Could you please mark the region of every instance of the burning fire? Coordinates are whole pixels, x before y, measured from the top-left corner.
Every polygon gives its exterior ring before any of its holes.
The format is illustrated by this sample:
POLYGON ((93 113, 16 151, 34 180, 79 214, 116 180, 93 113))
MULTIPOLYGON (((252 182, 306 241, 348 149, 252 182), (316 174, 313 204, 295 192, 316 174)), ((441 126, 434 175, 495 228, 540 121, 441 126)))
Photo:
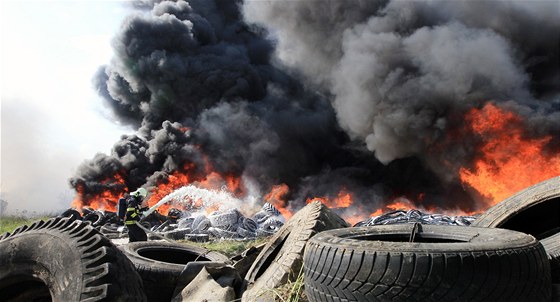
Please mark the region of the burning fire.
MULTIPOLYGON (((245 188, 240 178, 233 175, 222 175, 215 171, 211 171, 209 165, 206 166, 207 175, 203 177, 196 177, 193 172, 195 167, 193 163, 186 163, 181 171, 176 171, 170 175, 166 180, 160 182, 151 192, 148 199, 148 205, 151 207, 166 196, 180 188, 194 183, 198 187, 210 190, 225 190, 231 193, 235 196, 240 196, 244 194, 245 188)), ((193 200, 191 204, 183 205, 186 209, 197 209, 204 206, 202 200, 193 200)), ((162 204, 157 210, 165 215, 171 207, 179 205, 162 204)), ((219 209, 220 204, 215 204, 207 207, 205 210, 210 212, 219 209)))
MULTIPOLYGON (((465 119, 469 125, 465 128, 468 133, 482 139, 478 154, 471 168, 464 167, 459 170, 460 180, 474 189, 487 199, 487 206, 492 205, 529 186, 552 177, 560 175, 560 157, 558 153, 546 152, 546 145, 553 140, 551 136, 536 138, 528 138, 524 130, 523 120, 515 114, 504 110, 490 103, 481 109, 473 109, 467 113, 465 119)), ((194 171, 201 171, 193 163, 187 163, 179 170, 172 173, 150 190, 148 205, 152 206, 177 189, 191 184, 204 189, 218 191, 226 191, 237 198, 247 197, 247 190, 241 177, 231 174, 224 175, 213 170, 210 162, 206 160, 204 176, 196 175, 194 171)), ((417 209, 425 211, 435 211, 457 215, 473 215, 471 213, 424 207, 423 202, 426 196, 423 192, 415 196, 392 196, 381 207, 366 208, 367 202, 356 202, 353 193, 342 187, 336 195, 307 198, 307 203, 318 200, 341 215, 344 219, 353 224, 384 213, 400 209, 417 209)), ((123 173, 117 173, 112 177, 101 182, 109 188, 98 194, 85 193, 79 185, 78 193, 72 205, 79 209, 86 205, 96 209, 115 211, 118 200, 127 190, 123 173)), ((280 184, 272 187, 269 193, 264 196, 263 203, 268 202, 275 206, 287 220, 298 209, 294 209, 288 200, 290 189, 287 184, 280 184)), ((190 204, 183 205, 182 210, 197 209, 205 207, 207 211, 219 210, 220 204, 205 204, 200 200, 193 200, 190 204)), ((158 210, 165 215, 172 206, 181 207, 177 205, 164 204, 158 210)))
MULTIPOLYGON (((207 174, 204 176, 198 176, 194 173, 196 169, 195 165, 191 163, 185 163, 181 169, 173 172, 163 179, 159 181, 155 187, 149 189, 149 193, 147 201, 147 205, 151 207, 166 196, 180 188, 188 185, 193 184, 200 188, 217 191, 223 190, 229 192, 234 196, 243 196, 246 190, 241 178, 234 175, 225 175, 212 171, 210 166, 205 167, 207 174)), ((99 193, 95 194, 84 192, 82 186, 78 185, 76 197, 72 203, 72 207, 79 209, 86 207, 90 207, 94 209, 116 211, 118 201, 128 190, 122 175, 118 173, 111 177, 101 182, 108 187, 99 193)), ((178 207, 183 210, 194 209, 199 209, 206 206, 207 211, 218 210, 219 204, 211 205, 203 204, 202 200, 192 200, 191 204, 164 204, 159 207, 158 211, 163 214, 167 213, 171 207, 178 207)))
POLYGON ((72 207, 81 210, 84 206, 88 206, 94 209, 98 209, 110 211, 116 211, 117 200, 125 193, 128 191, 123 177, 120 173, 116 173, 110 178, 101 181, 102 184, 107 186, 108 189, 102 191, 101 193, 95 194, 84 192, 83 186, 78 185, 77 190, 77 194, 71 204, 72 207))
POLYGON ((524 124, 521 118, 515 114, 499 108, 492 104, 488 104, 481 109, 473 109, 465 116, 470 131, 482 139, 480 153, 477 157, 472 168, 461 168, 459 173, 462 181, 477 191, 486 198, 489 206, 493 205, 527 187, 550 178, 560 175, 560 155, 556 152, 547 152, 545 147, 552 140, 551 136, 536 138, 528 138, 524 130, 524 124))
POLYGON ((371 217, 378 216, 391 211, 399 210, 416 209, 420 208, 423 210, 437 210, 435 209, 425 209, 418 205, 422 198, 424 198, 424 194, 420 194, 416 202, 404 196, 393 198, 383 206, 371 212, 372 208, 365 209, 362 203, 356 203, 352 193, 348 192, 346 188, 342 188, 334 198, 324 197, 320 197, 308 198, 306 202, 310 203, 314 201, 320 201, 328 207, 339 211, 341 216, 352 225, 365 220, 371 217))
POLYGON ((331 208, 348 208, 353 202, 351 194, 348 192, 343 188, 334 199, 330 199, 326 197, 319 197, 311 198, 307 199, 306 203, 310 203, 316 200, 320 201, 328 207, 331 208))
MULTIPOLYGON (((167 179, 161 182, 153 189, 151 191, 147 202, 149 206, 153 206, 160 200, 172 192, 181 187, 188 184, 192 181, 192 177, 190 176, 190 172, 195 166, 191 163, 187 163, 183 165, 183 171, 176 171, 169 175, 167 179)), ((163 213, 167 213, 171 206, 167 204, 163 204, 158 210, 158 211, 163 213)))
POLYGON ((280 184, 282 185, 277 185, 272 187, 271 191, 264 197, 265 201, 275 206, 286 219, 289 219, 293 214, 292 210, 288 206, 288 201, 285 199, 289 191, 289 187, 285 184, 280 184))
MULTIPOLYGON (((186 163, 181 170, 173 172, 150 191, 147 202, 149 206, 153 206, 165 197, 182 187, 193 184, 198 187, 214 191, 223 190, 228 192, 237 197, 242 197, 247 193, 242 179, 233 175, 222 175, 214 171, 207 169, 208 174, 202 177, 194 175, 195 167, 192 163, 186 163)), ((353 225, 358 222, 383 213, 400 209, 408 209, 417 208, 416 203, 405 197, 394 198, 383 207, 375 209, 365 209, 362 203, 356 203, 353 194, 344 187, 334 196, 324 196, 308 198, 307 203, 317 200, 336 211, 346 220, 353 225)), ((116 191, 106 190, 94 196, 88 196, 87 203, 83 201, 84 196, 80 190, 72 205, 80 210, 85 204, 95 209, 102 209, 116 212, 116 206, 118 199, 122 197, 126 190, 124 179, 119 173, 112 178, 108 179, 102 183, 115 187, 118 183, 124 190, 116 191)), ((263 200, 275 206, 286 219, 290 218, 297 209, 292 208, 288 199, 289 187, 285 184, 281 184, 272 187, 269 193, 264 196, 263 200)), ((204 204, 202 200, 193 200, 188 204, 164 204, 157 210, 165 215, 171 207, 178 207, 182 210, 200 209, 204 207, 207 214, 220 209, 220 204, 204 204)), ((422 194, 417 198, 420 203, 424 196, 422 194)))

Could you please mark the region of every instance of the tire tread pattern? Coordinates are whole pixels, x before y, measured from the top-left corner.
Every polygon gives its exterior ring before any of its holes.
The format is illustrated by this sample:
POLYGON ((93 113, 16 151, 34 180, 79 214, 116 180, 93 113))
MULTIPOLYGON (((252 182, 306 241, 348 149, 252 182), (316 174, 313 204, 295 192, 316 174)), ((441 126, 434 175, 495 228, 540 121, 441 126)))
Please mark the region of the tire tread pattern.
POLYGON ((33 223, 29 226, 25 225, 17 228, 11 233, 6 233, 0 237, 0 242, 29 233, 61 233, 74 241, 73 243, 81 255, 82 271, 83 275, 82 282, 82 290, 79 301, 105 301, 118 299, 120 301, 145 301, 146 299, 143 289, 142 282, 133 265, 109 240, 88 224, 71 217, 57 217, 45 221, 41 220, 33 223))
POLYGON ((471 252, 467 251, 453 252, 416 253, 396 251, 384 251, 362 250, 359 246, 343 247, 333 243, 334 239, 330 242, 312 240, 308 243, 304 257, 305 290, 310 301, 474 301, 548 301, 550 294, 548 288, 550 281, 546 276, 549 272, 546 263, 546 253, 539 242, 523 247, 512 248, 506 251, 471 252), (339 266, 335 271, 331 266, 335 264, 339 266), (331 260, 340 256, 340 262, 331 260), (331 282, 338 278, 339 282, 331 282))

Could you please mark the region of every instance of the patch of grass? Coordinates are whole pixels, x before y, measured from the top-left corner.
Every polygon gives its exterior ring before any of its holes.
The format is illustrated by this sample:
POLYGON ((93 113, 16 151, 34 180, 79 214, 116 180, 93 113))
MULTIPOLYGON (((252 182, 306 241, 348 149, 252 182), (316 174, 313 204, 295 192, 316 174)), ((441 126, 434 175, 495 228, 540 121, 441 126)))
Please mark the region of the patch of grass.
POLYGON ((245 240, 241 241, 233 240, 218 240, 207 242, 199 243, 185 240, 181 240, 180 242, 198 246, 206 249, 224 254, 225 256, 232 257, 239 254, 252 246, 256 246, 263 243, 267 242, 268 238, 258 238, 254 240, 245 240))
POLYGON ((295 281, 288 281, 288 283, 278 288, 274 289, 274 292, 279 300, 283 302, 307 302, 309 301, 306 296, 303 290, 304 288, 304 281, 303 266, 302 266, 295 281))
POLYGON ((12 232, 18 227, 23 225, 27 225, 31 224, 36 221, 43 219, 44 220, 48 219, 50 217, 43 216, 45 217, 37 217, 33 218, 22 216, 2 216, 4 217, 0 217, 0 234, 3 234, 7 232, 12 232))
POLYGON ((303 290, 304 288, 304 281, 303 266, 302 266, 295 281, 289 281, 285 284, 279 287, 272 289, 268 289, 264 288, 257 292, 257 301, 263 300, 264 301, 289 302, 309 302, 308 298, 303 290))

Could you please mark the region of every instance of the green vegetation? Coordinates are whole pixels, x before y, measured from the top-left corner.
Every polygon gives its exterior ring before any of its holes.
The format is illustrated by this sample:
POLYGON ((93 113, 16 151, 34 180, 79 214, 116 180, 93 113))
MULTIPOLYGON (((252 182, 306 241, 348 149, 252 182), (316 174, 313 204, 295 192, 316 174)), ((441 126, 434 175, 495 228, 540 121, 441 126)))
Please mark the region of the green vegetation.
POLYGON ((229 257, 232 257, 239 254, 252 246, 256 246, 261 244, 267 242, 268 238, 259 238, 254 240, 245 240, 241 241, 233 240, 221 240, 199 243, 184 240, 178 241, 180 242, 198 246, 209 250, 218 252, 223 254, 229 257))
POLYGON ((274 292, 278 298, 275 300, 279 300, 283 302, 308 302, 308 299, 303 291, 304 287, 304 282, 303 265, 299 273, 297 278, 294 282, 288 281, 288 283, 278 288, 274 289, 274 292))
POLYGON ((28 225, 38 220, 44 219, 43 220, 50 218, 46 216, 32 218, 23 216, 2 216, 4 217, 0 217, 0 234, 3 234, 7 232, 11 232, 17 228, 18 227, 24 225, 28 225))

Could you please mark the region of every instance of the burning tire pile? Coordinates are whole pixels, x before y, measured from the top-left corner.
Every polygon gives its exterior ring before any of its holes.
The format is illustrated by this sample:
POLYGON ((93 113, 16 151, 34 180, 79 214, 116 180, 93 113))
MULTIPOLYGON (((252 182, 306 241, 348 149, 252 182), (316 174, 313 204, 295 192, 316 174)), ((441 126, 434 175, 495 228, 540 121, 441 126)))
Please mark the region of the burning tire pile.
POLYGON ((0 237, 0 296, 5 301, 53 300, 58 301, 197 301, 202 298, 211 301, 276 301, 273 289, 295 281, 303 271, 305 292, 310 301, 558 301, 560 288, 560 176, 521 191, 492 208, 473 221, 469 217, 432 219, 418 212, 394 212, 362 222, 353 227, 320 202, 311 202, 284 224, 276 223, 277 213, 272 206, 266 205, 259 213, 248 219, 235 210, 224 211, 166 224, 182 225, 175 230, 191 228, 191 234, 230 238, 246 234, 257 236, 263 228, 273 233, 267 243, 230 259, 221 254, 185 244, 152 241, 131 243, 117 247, 99 231, 105 226, 100 221, 111 221, 111 215, 92 215, 80 221, 74 212, 68 211, 59 217, 21 227, 0 237), (276 231, 262 227, 273 224, 276 231), (467 221, 471 226, 459 225, 467 221))
MULTIPOLYGON (((170 209, 167 216, 154 212, 145 218, 142 224, 149 231, 151 239, 162 238, 177 240, 185 239, 197 242, 206 241, 213 239, 238 239, 242 240, 273 235, 284 223, 285 219, 275 207, 266 202, 262 208, 251 217, 246 217, 236 209, 231 209, 213 212, 209 215, 199 214, 191 214, 187 212, 182 212, 174 208, 170 209)), ((92 225, 97 228, 109 238, 117 238, 126 237, 126 227, 119 225, 114 212, 95 211, 84 216, 83 220, 92 221, 85 218, 95 216, 103 217, 97 219, 92 225)), ((67 210, 63 215, 74 214, 75 210, 67 210)), ((76 218, 80 219, 79 213, 76 218)))

